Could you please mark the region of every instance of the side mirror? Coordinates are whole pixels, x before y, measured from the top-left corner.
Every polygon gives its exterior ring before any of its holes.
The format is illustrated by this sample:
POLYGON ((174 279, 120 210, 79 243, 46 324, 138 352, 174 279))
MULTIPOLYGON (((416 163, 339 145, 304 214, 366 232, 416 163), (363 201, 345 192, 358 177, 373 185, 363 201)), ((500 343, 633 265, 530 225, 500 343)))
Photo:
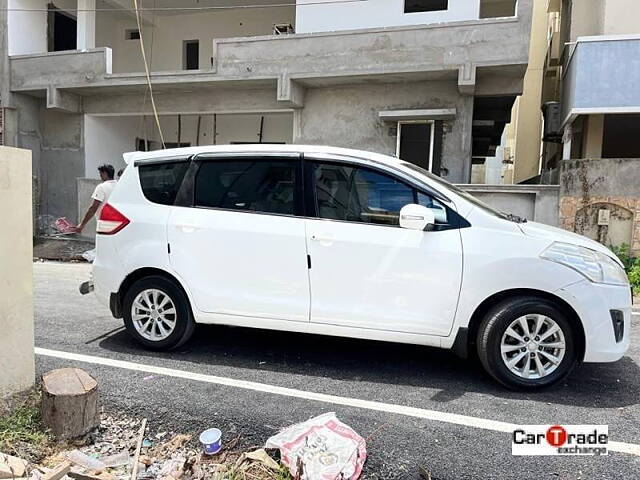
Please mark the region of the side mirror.
POLYGON ((403 228, 412 230, 427 231, 432 229, 435 225, 435 216, 432 210, 423 206, 415 204, 408 204, 403 207, 400 212, 400 226, 403 228))

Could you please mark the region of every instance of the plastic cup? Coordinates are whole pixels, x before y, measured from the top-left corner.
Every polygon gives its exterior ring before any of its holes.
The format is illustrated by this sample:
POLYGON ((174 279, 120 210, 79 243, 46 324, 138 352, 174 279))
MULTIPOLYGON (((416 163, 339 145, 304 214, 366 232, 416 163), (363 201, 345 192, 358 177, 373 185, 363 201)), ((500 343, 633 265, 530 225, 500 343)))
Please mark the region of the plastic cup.
POLYGON ((222 433, 220 429, 214 428, 206 430, 201 433, 199 439, 203 446, 204 453, 208 455, 213 455, 219 453, 221 449, 221 439, 222 433))

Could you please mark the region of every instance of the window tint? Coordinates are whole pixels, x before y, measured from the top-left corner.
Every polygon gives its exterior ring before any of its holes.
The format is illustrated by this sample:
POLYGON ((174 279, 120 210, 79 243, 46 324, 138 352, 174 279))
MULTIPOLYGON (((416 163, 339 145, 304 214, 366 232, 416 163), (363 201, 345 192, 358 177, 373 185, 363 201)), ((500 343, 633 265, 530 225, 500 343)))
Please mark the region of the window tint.
POLYGON ((314 174, 316 193, 316 203, 318 214, 322 218, 388 225, 399 225, 399 214, 401 207, 414 202, 414 190, 410 187, 389 176, 367 169, 342 165, 316 164, 314 174))
POLYGON ((261 212, 283 214, 295 214, 295 178, 296 162, 288 161, 248 160, 242 161, 211 161, 203 163, 196 177, 195 200, 197 206, 261 212))
POLYGON ((417 192, 417 196, 418 204, 426 207, 433 210, 434 216, 437 224, 448 224, 448 216, 447 211, 444 205, 439 201, 428 195, 421 192, 417 192))
POLYGON ((166 205, 173 205, 189 165, 187 161, 159 164, 142 165, 138 167, 140 180, 143 193, 148 200, 155 203, 166 205))

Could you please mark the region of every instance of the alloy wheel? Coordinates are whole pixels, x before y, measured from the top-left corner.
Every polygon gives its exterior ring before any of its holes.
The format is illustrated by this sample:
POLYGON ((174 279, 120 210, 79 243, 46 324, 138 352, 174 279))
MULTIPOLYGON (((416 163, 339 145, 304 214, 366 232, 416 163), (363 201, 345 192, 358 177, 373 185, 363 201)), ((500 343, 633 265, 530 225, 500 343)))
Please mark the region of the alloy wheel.
POLYGON ((564 333, 556 321, 547 316, 539 314, 528 314, 518 318, 511 323, 505 331, 502 337, 500 346, 501 350, 501 357, 504 363, 512 373, 523 379, 538 379, 546 377, 556 370, 563 360, 567 347, 564 333))
POLYGON ((177 314, 175 305, 170 297, 163 291, 156 289, 147 289, 140 292, 133 301, 131 309, 131 316, 132 322, 137 332, 144 338, 151 341, 162 341, 169 337, 176 327, 176 322, 177 314))

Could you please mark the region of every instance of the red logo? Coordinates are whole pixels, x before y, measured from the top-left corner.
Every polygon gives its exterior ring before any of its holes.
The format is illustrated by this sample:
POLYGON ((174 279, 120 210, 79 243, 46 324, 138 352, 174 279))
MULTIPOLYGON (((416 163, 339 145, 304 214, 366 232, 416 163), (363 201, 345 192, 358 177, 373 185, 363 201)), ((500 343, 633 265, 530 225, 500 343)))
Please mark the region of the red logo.
POLYGON ((554 447, 560 447, 564 445, 567 441, 567 431, 562 426, 556 425, 549 428, 546 433, 546 439, 549 444, 554 447))

